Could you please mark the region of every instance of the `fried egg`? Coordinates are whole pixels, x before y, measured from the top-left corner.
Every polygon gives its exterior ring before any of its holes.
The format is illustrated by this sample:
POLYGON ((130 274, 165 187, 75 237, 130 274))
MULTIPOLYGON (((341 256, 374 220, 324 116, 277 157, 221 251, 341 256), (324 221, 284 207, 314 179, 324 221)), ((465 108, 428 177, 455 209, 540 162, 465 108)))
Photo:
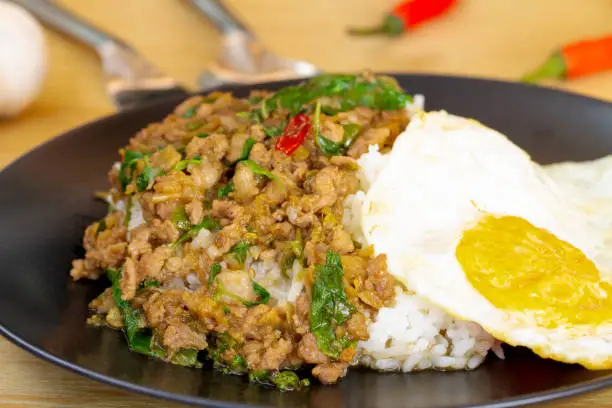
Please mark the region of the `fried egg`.
POLYGON ((398 138, 365 195, 361 217, 362 231, 367 244, 373 245, 376 254, 386 254, 390 272, 410 290, 439 306, 457 318, 478 323, 493 336, 509 344, 529 347, 540 356, 570 363, 579 363, 590 369, 612 369, 612 286, 604 278, 612 276, 612 258, 605 255, 607 244, 605 229, 593 224, 595 219, 587 204, 571 198, 571 188, 578 180, 565 177, 564 185, 557 185, 554 168, 544 169, 503 135, 475 121, 439 112, 418 114, 398 138))
MULTIPOLYGON (((599 263, 607 265, 612 264, 612 229, 612 155, 591 161, 557 163, 543 167, 546 174, 566 196, 564 197, 586 216, 588 224, 587 229, 600 231, 596 234, 602 238, 602 243, 598 257, 599 263)), ((612 279, 612 276, 605 275, 605 279, 612 279)), ((599 270, 603 273, 610 272, 605 270, 599 270)))

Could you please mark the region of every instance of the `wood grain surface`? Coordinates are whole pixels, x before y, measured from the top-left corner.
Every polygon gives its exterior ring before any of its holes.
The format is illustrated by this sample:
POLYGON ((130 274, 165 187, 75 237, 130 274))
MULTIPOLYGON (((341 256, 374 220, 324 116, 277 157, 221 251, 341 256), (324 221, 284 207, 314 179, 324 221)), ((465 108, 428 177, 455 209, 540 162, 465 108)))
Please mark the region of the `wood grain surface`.
MULTIPOLYGON (((430 72, 498 78, 512 80, 539 63, 551 50, 567 41, 612 33, 612 0, 569 0, 465 0, 447 17, 397 39, 375 38, 353 39, 344 34, 347 24, 371 24, 393 5, 393 0, 228 0, 229 5, 235 9, 271 49, 283 55, 307 60, 329 71, 352 71, 366 68, 390 72, 430 72)), ((218 36, 212 26, 179 0, 61 0, 62 4, 129 41, 156 65, 188 86, 195 87, 196 76, 215 56, 218 50, 218 36)), ((114 111, 102 87, 100 66, 94 53, 68 39, 48 32, 49 70, 43 92, 31 108, 18 117, 0 123, 0 166, 4 166, 33 147, 64 131, 114 111)), ((174 408, 180 405, 138 396, 83 378, 38 359, 0 338, 0 407, 13 407, 174 408)), ((548 85, 612 101, 612 72, 563 84, 554 82, 548 85)), ((546 405, 550 407, 612 407, 612 389, 546 405)))

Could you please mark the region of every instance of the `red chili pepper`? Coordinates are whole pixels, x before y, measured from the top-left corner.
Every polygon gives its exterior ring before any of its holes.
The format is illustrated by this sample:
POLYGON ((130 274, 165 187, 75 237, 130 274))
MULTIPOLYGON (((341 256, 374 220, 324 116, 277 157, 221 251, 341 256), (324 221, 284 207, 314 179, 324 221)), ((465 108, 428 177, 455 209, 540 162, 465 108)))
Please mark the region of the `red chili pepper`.
POLYGON ((385 18, 382 24, 375 27, 365 28, 352 28, 348 31, 350 35, 362 35, 383 34, 389 36, 398 36, 407 31, 429 20, 441 15, 457 2, 457 0, 410 0, 398 4, 385 18))
POLYGON ((571 79, 612 69, 612 36, 608 36, 597 39, 580 41, 566 45, 559 50, 553 53, 543 64, 534 71, 526 75, 522 78, 524 82, 533 83, 545 78, 560 79, 571 79))
POLYGON ((304 114, 298 114, 289 121, 285 127, 281 136, 278 140, 275 146, 275 149, 284 153, 287 155, 291 155, 303 142, 310 128, 310 120, 308 116, 304 114))

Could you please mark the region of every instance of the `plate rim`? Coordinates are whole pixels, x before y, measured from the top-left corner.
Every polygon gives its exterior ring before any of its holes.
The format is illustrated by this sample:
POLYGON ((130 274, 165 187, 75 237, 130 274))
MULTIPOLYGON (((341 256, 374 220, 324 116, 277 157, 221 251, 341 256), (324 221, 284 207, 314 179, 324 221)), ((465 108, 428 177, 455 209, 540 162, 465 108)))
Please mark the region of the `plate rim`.
MULTIPOLYGON (((68 361, 31 343, 14 333, 0 321, 0 335, 18 347, 35 356, 56 366, 92 380, 130 392, 164 400, 197 406, 208 406, 214 408, 270 408, 270 406, 246 404, 166 391, 142 385, 103 374, 68 361)), ((477 407, 482 408, 509 408, 558 400, 604 389, 612 386, 612 373, 603 377, 582 382, 575 385, 565 386, 496 401, 471 405, 460 405, 453 408, 477 407)), ((575 92, 547 86, 535 85, 502 79, 462 75, 454 75, 421 73, 375 72, 379 74, 387 75, 400 79, 423 79, 456 80, 510 87, 529 89, 529 92, 542 92, 598 104, 612 108, 612 102, 575 92)), ((60 133, 31 148, 6 164, 0 171, 0 176, 15 165, 51 144, 85 131, 89 128, 98 126, 102 123, 106 123, 167 105, 171 107, 186 98, 180 96, 159 100, 141 105, 132 109, 109 113, 60 133)), ((305 79, 296 79, 243 85, 228 85, 204 92, 195 92, 189 95, 205 94, 216 90, 232 92, 301 82, 305 79)))

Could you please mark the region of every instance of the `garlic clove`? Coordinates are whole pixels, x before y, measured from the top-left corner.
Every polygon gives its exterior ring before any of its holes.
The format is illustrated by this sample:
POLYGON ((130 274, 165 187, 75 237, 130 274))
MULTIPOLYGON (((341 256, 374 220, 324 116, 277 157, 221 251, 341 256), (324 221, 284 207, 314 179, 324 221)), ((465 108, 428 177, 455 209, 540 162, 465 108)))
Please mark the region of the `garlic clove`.
POLYGON ((0 117, 7 117, 15 115, 24 110, 38 95, 41 89, 47 69, 46 56, 46 48, 44 32, 38 21, 26 11, 17 5, 0 0, 0 117))

